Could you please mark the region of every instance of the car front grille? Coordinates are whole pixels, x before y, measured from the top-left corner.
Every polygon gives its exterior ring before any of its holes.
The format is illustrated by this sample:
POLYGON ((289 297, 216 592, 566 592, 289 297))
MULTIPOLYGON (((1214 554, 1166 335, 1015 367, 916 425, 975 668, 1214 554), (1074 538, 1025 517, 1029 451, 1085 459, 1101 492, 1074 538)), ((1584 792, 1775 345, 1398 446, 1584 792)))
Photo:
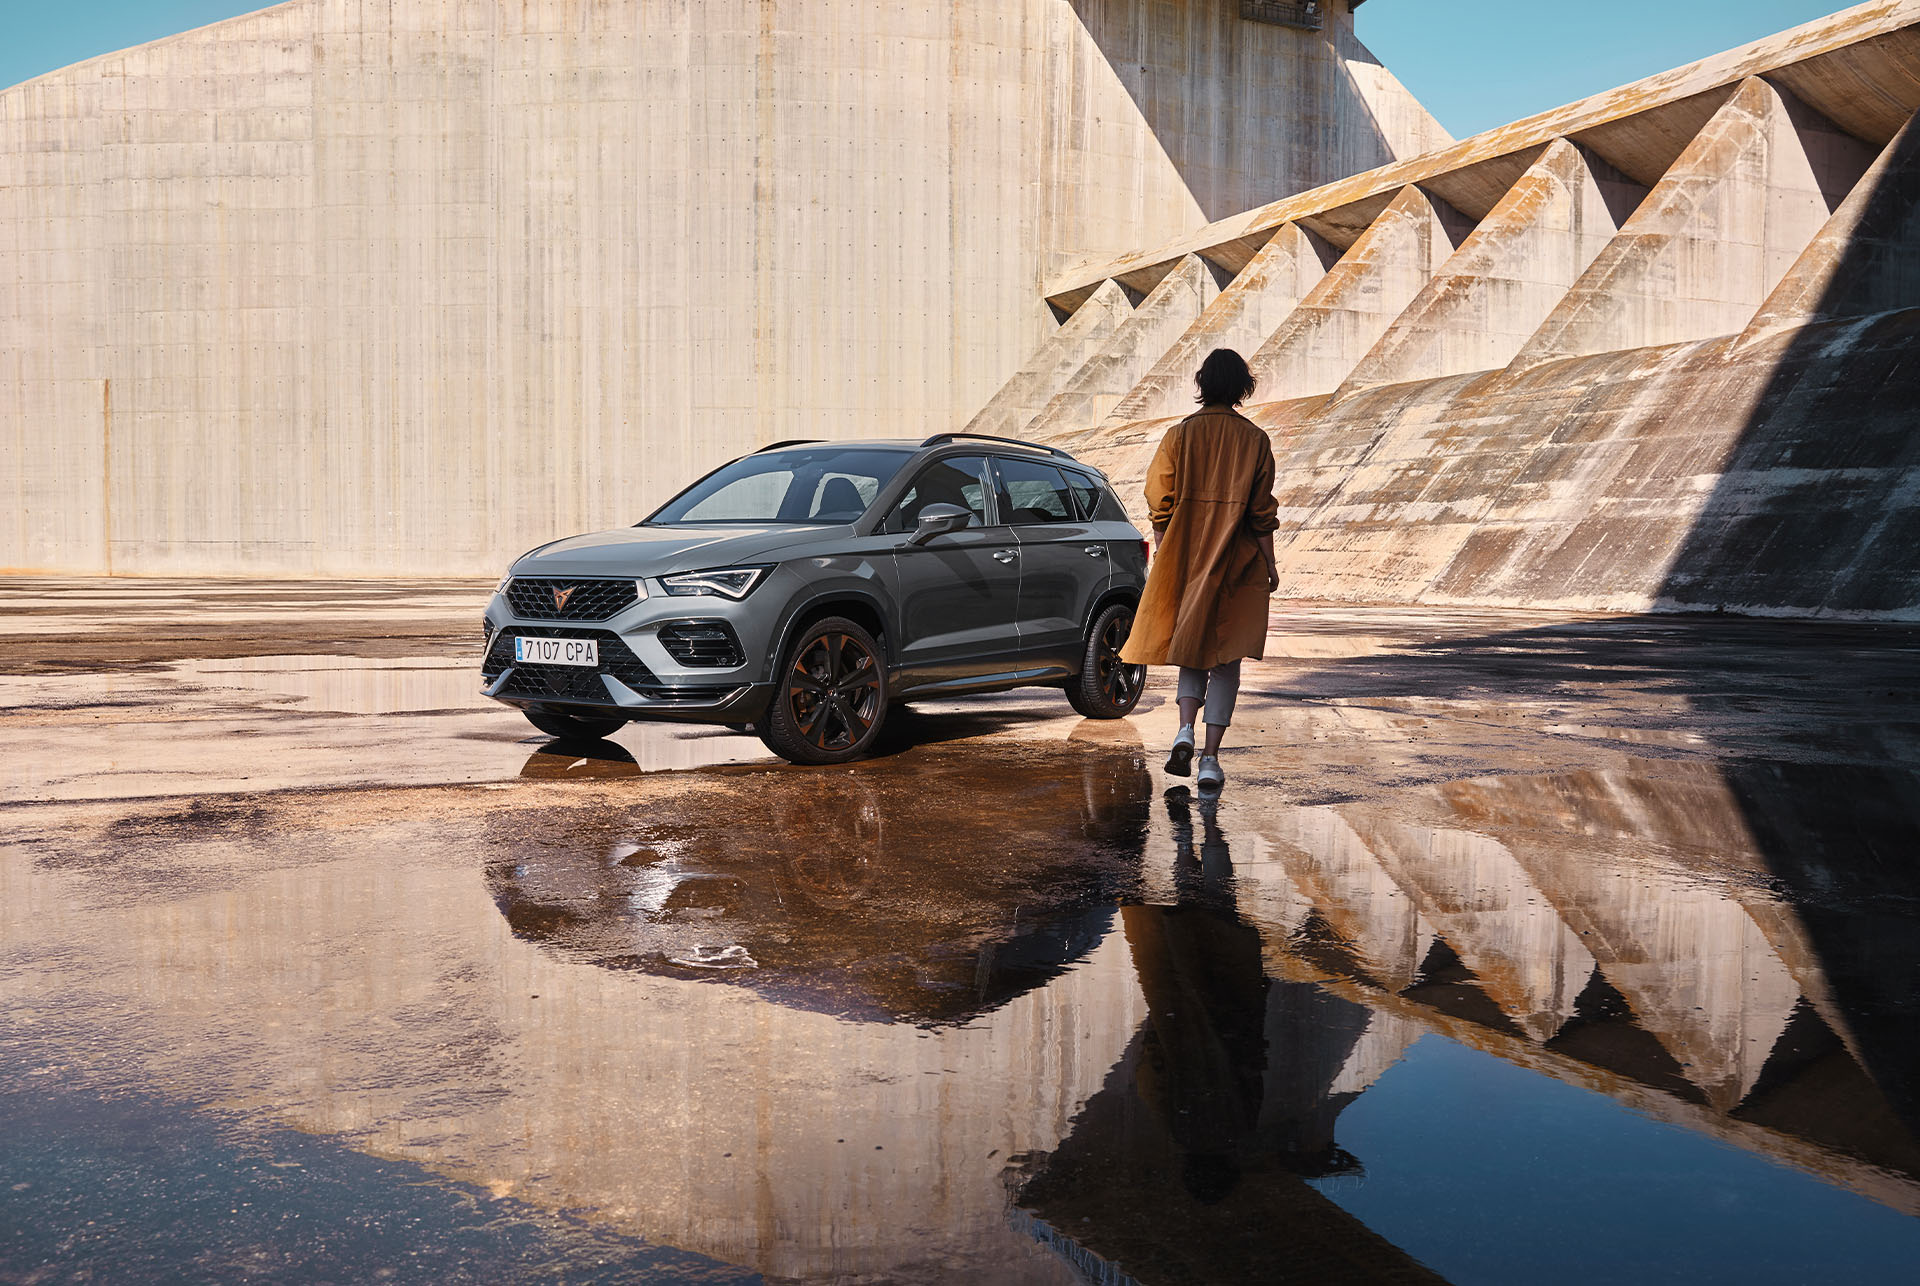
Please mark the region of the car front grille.
POLYGON ((662 625, 657 634, 664 650, 682 666, 708 668, 732 668, 745 664, 744 653, 732 629, 723 622, 689 622, 662 625))
POLYGON ((732 687, 664 686, 618 635, 610 631, 510 625, 495 635, 482 664, 483 681, 490 687, 509 669, 513 670, 505 685, 492 695, 500 697, 614 705, 600 675, 609 675, 648 699, 692 704, 718 702, 736 690, 732 687), (514 662, 514 637, 520 636, 597 639, 601 665, 593 667, 514 662))
POLYGON ((634 579, 536 578, 515 578, 509 580, 505 596, 513 613, 519 618, 587 621, 605 621, 639 600, 634 579), (565 596, 564 606, 556 600, 556 594, 565 596))
POLYGON ((637 691, 646 692, 658 686, 656 678, 615 632, 601 630, 584 630, 547 627, 509 627, 497 632, 482 664, 483 680, 490 686, 510 667, 513 671, 505 686, 493 695, 611 704, 611 699, 600 675, 608 674, 637 691), (589 638, 597 640, 601 665, 594 667, 514 662, 514 637, 521 636, 589 638))

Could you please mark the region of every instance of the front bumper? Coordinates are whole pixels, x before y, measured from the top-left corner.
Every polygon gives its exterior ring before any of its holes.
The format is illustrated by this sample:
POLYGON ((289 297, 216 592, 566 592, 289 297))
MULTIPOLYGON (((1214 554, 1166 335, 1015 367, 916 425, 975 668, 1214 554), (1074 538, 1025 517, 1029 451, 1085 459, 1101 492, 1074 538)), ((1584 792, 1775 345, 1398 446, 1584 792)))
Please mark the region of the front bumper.
POLYGON ((716 613, 688 614, 686 600, 645 600, 607 620, 577 623, 517 618, 504 598, 496 596, 487 613, 487 646, 481 669, 481 694, 520 709, 599 716, 616 715, 633 720, 731 724, 751 722, 763 715, 773 693, 762 666, 753 665, 750 646, 738 641, 738 631, 716 613), (518 636, 589 638, 598 643, 599 665, 588 667, 516 662, 513 641, 518 636), (711 629, 686 643, 687 628, 723 624, 731 646, 720 650, 709 645, 718 633, 711 629))

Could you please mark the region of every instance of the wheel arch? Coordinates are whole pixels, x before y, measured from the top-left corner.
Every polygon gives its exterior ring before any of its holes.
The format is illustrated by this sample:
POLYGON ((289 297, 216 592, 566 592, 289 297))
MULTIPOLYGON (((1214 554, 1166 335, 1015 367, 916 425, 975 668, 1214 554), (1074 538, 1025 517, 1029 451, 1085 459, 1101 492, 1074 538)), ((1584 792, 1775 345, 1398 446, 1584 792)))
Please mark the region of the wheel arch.
POLYGON ((1140 587, 1117 582, 1109 586, 1094 598, 1083 620, 1081 632, 1083 639, 1091 629, 1094 622, 1107 608, 1117 603, 1123 603, 1137 610, 1141 597, 1140 587))
POLYGON ((777 645, 768 661, 768 674, 771 679, 798 633, 820 619, 837 615, 853 620, 873 636, 885 660, 890 656, 890 630, 884 606, 877 596, 852 589, 835 589, 820 593, 793 606, 777 634, 777 645))

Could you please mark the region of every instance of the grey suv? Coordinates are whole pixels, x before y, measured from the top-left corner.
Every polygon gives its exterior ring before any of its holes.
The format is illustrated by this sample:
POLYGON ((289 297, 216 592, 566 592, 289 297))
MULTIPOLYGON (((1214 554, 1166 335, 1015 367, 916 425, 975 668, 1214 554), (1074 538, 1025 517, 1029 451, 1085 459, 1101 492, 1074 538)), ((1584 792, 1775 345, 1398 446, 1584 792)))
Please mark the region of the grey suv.
POLYGON ((1076 711, 1095 718, 1128 714, 1140 696, 1144 671, 1119 659, 1145 579, 1146 545, 1101 475, 1061 450, 1003 439, 943 433, 926 439, 779 443, 721 466, 634 527, 556 540, 517 558, 485 612, 484 694, 521 709, 536 728, 558 737, 600 737, 635 719, 750 725, 777 755, 803 764, 844 762, 870 749, 891 703, 1030 685, 1063 686, 1076 711))

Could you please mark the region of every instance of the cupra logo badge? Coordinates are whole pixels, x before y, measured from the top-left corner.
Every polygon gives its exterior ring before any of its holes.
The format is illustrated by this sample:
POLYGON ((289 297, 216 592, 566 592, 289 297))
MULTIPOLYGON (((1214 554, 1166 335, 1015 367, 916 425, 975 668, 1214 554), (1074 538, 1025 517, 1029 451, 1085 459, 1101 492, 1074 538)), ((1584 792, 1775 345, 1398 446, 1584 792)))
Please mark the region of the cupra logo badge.
POLYGON ((564 609, 578 587, 569 587, 564 589, 552 589, 552 597, 556 611, 564 609))

